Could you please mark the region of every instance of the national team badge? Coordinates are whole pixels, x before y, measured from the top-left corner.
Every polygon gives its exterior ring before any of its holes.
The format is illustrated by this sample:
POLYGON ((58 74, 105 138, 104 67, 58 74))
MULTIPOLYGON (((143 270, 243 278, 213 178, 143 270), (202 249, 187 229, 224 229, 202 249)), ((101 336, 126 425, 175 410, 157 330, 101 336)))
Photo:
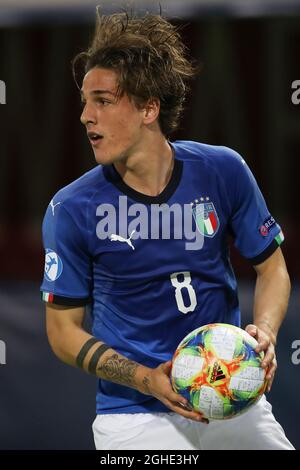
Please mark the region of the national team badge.
POLYGON ((198 229, 201 234, 207 237, 211 238, 215 236, 219 228, 220 224, 218 216, 215 208, 213 202, 210 201, 208 197, 202 198, 201 196, 200 201, 196 199, 194 203, 192 203, 192 210, 195 221, 198 229))

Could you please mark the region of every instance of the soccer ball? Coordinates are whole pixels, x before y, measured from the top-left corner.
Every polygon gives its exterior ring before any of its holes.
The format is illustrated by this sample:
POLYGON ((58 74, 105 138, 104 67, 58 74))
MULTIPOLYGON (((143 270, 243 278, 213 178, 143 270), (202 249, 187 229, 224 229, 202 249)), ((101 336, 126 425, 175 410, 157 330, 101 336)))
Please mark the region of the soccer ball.
POLYGON ((226 324, 217 323, 203 326, 194 330, 184 338, 178 346, 172 359, 171 380, 173 389, 188 400, 190 404, 196 411, 200 411, 207 419, 229 419, 246 411, 259 400, 266 388, 266 370, 261 367, 261 362, 264 356, 263 352, 254 352, 258 342, 245 331, 235 326, 226 324))

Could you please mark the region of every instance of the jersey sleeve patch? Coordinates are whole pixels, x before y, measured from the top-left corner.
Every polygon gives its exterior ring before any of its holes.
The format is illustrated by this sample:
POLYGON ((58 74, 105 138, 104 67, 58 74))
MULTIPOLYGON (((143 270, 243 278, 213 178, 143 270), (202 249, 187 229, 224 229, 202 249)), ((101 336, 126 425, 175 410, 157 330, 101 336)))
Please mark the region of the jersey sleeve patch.
POLYGON ((73 210, 75 208, 65 208, 63 203, 59 205, 56 201, 54 215, 51 204, 48 206, 43 223, 43 242, 45 250, 45 265, 44 276, 40 291, 46 294, 45 301, 64 305, 75 306, 86 305, 91 294, 93 282, 92 263, 92 258, 88 248, 89 234, 85 224, 85 211, 73 210))

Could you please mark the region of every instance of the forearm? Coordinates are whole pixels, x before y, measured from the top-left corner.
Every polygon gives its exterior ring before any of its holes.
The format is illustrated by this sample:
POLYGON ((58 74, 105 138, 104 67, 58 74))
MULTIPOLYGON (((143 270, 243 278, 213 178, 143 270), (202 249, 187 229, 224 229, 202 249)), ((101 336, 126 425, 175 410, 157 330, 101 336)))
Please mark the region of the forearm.
POLYGON ((290 281, 287 271, 283 267, 279 266, 276 269, 268 270, 262 274, 258 274, 256 284, 254 300, 254 324, 270 335, 273 344, 276 344, 277 335, 282 322, 286 314, 290 292, 290 281))
POLYGON ((148 382, 147 378, 151 369, 126 358, 108 346, 105 347, 103 342, 98 340, 79 327, 70 325, 58 334, 55 335, 55 341, 50 342, 53 350, 58 357, 64 362, 70 365, 80 367, 86 372, 95 375, 100 378, 136 389, 148 395, 149 391, 147 386, 148 382))
POLYGON ((119 384, 134 388, 144 394, 150 394, 149 385, 149 375, 152 369, 144 366, 132 360, 128 359, 110 348, 102 355, 97 365, 96 375, 101 378, 119 384))

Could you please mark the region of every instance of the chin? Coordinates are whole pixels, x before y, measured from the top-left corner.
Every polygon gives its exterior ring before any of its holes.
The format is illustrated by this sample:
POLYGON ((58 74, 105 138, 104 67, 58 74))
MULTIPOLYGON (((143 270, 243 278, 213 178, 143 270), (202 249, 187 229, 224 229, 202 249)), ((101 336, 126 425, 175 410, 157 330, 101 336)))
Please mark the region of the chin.
POLYGON ((100 152, 94 151, 94 154, 96 162, 101 165, 107 165, 120 162, 122 161, 126 161, 126 157, 125 157, 122 155, 106 155, 102 153, 102 155, 100 152))
POLYGON ((96 153, 98 152, 94 152, 95 159, 98 164, 103 165, 108 165, 114 163, 117 159, 111 156, 103 155, 104 154, 100 155, 96 153))

